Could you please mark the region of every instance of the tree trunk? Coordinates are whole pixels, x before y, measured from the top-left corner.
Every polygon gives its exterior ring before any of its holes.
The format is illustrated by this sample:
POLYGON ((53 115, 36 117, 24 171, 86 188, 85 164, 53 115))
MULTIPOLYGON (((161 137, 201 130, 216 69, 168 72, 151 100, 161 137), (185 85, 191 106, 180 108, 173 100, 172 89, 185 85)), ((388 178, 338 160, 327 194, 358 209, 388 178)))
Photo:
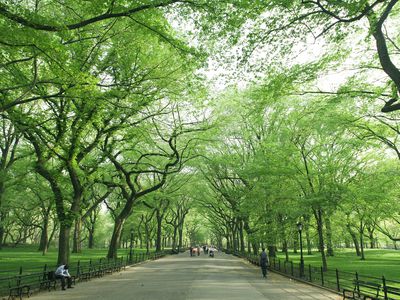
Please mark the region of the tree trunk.
POLYGON ((1 211, 0 213, 0 249, 2 249, 4 241, 5 233, 4 227, 3 226, 1 222, 2 222, 1 211))
POLYGON ((306 240, 307 255, 312 255, 312 244, 310 234, 310 226, 309 224, 310 220, 310 216, 306 215, 304 218, 304 228, 306 240))
POLYGON ((74 233, 73 242, 73 246, 72 253, 81 253, 81 228, 82 224, 81 219, 79 216, 75 221, 74 233))
POLYGON ((280 227, 281 229, 281 238, 283 242, 282 247, 282 252, 286 253, 285 254, 285 261, 289 261, 288 246, 288 244, 286 236, 285 226, 282 223, 280 227))
POLYGON ((107 258, 113 259, 117 258, 117 252, 124 223, 125 223, 125 218, 122 218, 118 216, 117 218, 116 216, 113 232, 108 251, 107 258))
POLYGON ((179 226, 178 233, 179 240, 178 241, 178 252, 180 252, 182 248, 183 244, 183 224, 179 226))
POLYGON ((357 256, 361 256, 360 248, 359 245, 358 238, 355 232, 351 229, 351 225, 348 223, 347 222, 346 226, 348 230, 353 241, 357 256))
POLYGON ((88 247, 89 249, 93 249, 94 247, 94 236, 95 228, 95 224, 90 223, 92 224, 89 225, 88 232, 88 247))
POLYGON ((324 240, 323 227, 322 212, 320 208, 318 209, 313 209, 314 215, 317 222, 317 229, 319 241, 319 250, 321 254, 322 266, 323 270, 326 271, 327 271, 327 263, 325 253, 324 240))
POLYGON ((268 254, 270 258, 275 258, 276 256, 276 247, 273 245, 268 245, 268 254))
POLYGON ((229 235, 227 235, 226 238, 227 242, 226 247, 228 251, 229 252, 231 248, 231 244, 229 235))
POLYGON ((361 260, 365 260, 364 247, 364 230, 363 221, 360 221, 360 226, 359 230, 360 242, 361 260))
MULTIPOLYGON (((387 13, 385 17, 381 16, 381 19, 377 20, 376 19, 374 14, 369 14, 369 19, 371 27, 370 30, 374 38, 375 38, 378 55, 383 71, 388 75, 395 85, 397 89, 397 93, 400 92, 400 71, 392 61, 390 55, 386 42, 385 34, 382 30, 382 26, 390 12, 397 3, 397 1, 389 1, 389 3, 386 7, 387 13)), ((398 103, 393 105, 387 104, 382 108, 381 112, 388 112, 396 110, 400 108, 398 103)))
POLYGON ((4 196, 4 184, 2 181, 2 179, 0 179, 0 248, 1 250, 3 245, 5 233, 4 223, 5 221, 5 213, 3 213, 3 209, 2 205, 4 196))
POLYGON ((98 212, 95 210, 93 210, 90 214, 88 220, 89 218, 88 231, 88 247, 89 249, 93 249, 94 247, 94 238, 96 227, 96 223, 98 216, 98 212))
POLYGON ((48 248, 48 222, 44 221, 43 226, 41 229, 40 237, 40 241, 38 251, 41 251, 44 256, 47 252, 48 248))
POLYGON ((332 239, 332 232, 330 218, 328 217, 325 218, 326 228, 327 246, 327 256, 334 256, 334 253, 332 239))
POLYGON ((146 222, 145 226, 146 240, 146 254, 149 254, 150 252, 150 245, 151 239, 148 226, 149 226, 146 222))
POLYGON ((239 226, 239 230, 240 246, 240 252, 243 253, 245 252, 245 243, 244 238, 243 225, 242 221, 240 221, 239 226))
POLYGON ((64 222, 60 220, 59 242, 58 257, 57 264, 59 265, 63 264, 67 264, 69 263, 70 247, 70 237, 71 225, 66 224, 65 220, 64 222))
POLYGON ((177 243, 177 236, 178 226, 174 226, 173 232, 172 243, 172 251, 175 252, 179 253, 178 249, 176 249, 177 243))
POLYGON ((157 226, 156 241, 156 252, 161 252, 161 248, 162 232, 162 221, 163 217, 160 213, 160 210, 158 209, 157 208, 156 213, 157 226))
POLYGON ((375 244, 374 231, 374 227, 372 226, 367 226, 368 236, 370 244, 370 248, 373 249, 375 248, 375 244))
POLYGON ((305 231, 306 241, 307 255, 312 255, 312 246, 310 234, 309 227, 308 223, 305 227, 306 230, 305 231))
POLYGON ((253 253, 254 255, 258 255, 259 246, 258 243, 257 243, 253 241, 252 244, 253 253))
POLYGON ((288 246, 287 240, 288 239, 284 238, 283 245, 283 249, 282 249, 285 254, 285 261, 289 261, 288 246))

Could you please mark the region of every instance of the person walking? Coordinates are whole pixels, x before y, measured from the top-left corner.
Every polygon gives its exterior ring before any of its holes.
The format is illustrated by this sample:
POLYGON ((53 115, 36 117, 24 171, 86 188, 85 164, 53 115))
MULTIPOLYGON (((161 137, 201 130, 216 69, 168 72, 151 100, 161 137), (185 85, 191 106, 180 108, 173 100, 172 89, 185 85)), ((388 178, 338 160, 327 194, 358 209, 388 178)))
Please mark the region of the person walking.
POLYGON ((266 252, 264 246, 260 255, 260 265, 262 272, 263 277, 266 278, 267 272, 267 266, 269 263, 268 257, 266 252))
POLYGON ((61 265, 56 269, 55 274, 55 275, 57 279, 61 279, 61 282, 62 290, 65 290, 65 285, 67 280, 67 288, 72 288, 72 278, 68 271, 68 266, 66 263, 65 265, 61 265))

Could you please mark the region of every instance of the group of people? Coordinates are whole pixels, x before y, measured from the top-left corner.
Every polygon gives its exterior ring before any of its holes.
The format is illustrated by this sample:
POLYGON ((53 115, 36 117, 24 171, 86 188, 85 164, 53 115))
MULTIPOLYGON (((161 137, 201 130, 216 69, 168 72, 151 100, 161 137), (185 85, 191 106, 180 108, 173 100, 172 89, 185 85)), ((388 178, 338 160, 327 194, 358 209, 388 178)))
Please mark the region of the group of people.
POLYGON ((194 247, 190 246, 189 250, 190 252, 190 256, 196 256, 197 253, 197 256, 200 256, 200 253, 202 250, 205 255, 209 255, 210 257, 214 257, 214 253, 216 250, 216 248, 212 246, 209 247, 208 245, 203 245, 202 247, 198 246, 194 247))

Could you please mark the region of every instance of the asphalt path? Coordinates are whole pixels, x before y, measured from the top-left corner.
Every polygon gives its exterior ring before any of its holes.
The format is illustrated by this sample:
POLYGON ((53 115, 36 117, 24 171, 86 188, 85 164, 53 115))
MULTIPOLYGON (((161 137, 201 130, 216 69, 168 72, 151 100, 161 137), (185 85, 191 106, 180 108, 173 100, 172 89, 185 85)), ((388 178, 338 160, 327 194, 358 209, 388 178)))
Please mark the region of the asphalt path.
POLYGON ((152 299, 167 300, 196 299, 218 300, 227 299, 233 300, 240 299, 249 299, 253 300, 266 299, 286 300, 297 299, 342 299, 338 295, 322 289, 295 281, 274 273, 268 273, 267 279, 262 278, 261 271, 256 267, 241 259, 222 253, 217 253, 213 259, 205 255, 190 257, 188 253, 183 253, 178 255, 168 256, 156 261, 145 262, 128 268, 124 271, 86 282, 79 283, 72 289, 53 291, 49 292, 45 291, 32 296, 32 300, 84 300, 97 300, 106 299, 117 300, 132 299, 139 300, 143 299, 147 300, 152 299))

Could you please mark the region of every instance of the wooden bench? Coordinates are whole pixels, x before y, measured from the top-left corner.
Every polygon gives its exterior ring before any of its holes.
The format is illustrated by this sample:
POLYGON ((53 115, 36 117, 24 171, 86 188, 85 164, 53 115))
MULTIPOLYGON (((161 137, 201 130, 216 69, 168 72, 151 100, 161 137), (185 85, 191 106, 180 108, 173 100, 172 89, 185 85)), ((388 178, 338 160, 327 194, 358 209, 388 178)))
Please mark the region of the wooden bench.
POLYGON ((123 266, 123 261, 121 260, 117 260, 119 261, 115 261, 113 265, 113 270, 117 272, 120 272, 121 271, 123 266))
POLYGON ((54 271, 48 271, 50 272, 45 272, 39 283, 39 289, 46 289, 49 291, 50 291, 52 287, 55 291, 56 287, 57 281, 54 271))
POLYGON ((89 265, 89 266, 85 268, 86 267, 79 266, 77 272, 77 278, 80 280, 78 281, 89 280, 93 277, 94 273, 92 265, 89 265))
MULTIPOLYGON (((45 273, 39 283, 39 290, 43 289, 47 289, 49 291, 53 288, 55 291, 57 287, 57 281, 60 281, 61 283, 61 278, 57 277, 56 278, 55 271, 50 271, 45 273)), ((71 276, 71 282, 74 286, 76 283, 76 276, 71 276)))
POLYGON ((378 300, 379 298, 379 293, 381 289, 381 284, 365 281, 359 280, 355 280, 353 281, 354 285, 354 289, 352 290, 347 289, 343 289, 343 299, 353 299, 374 300, 378 300))
POLYGON ((9 295, 8 299, 14 299, 17 297, 22 300, 22 296, 25 295, 29 298, 29 297, 31 293, 31 286, 22 282, 23 278, 23 276, 17 276, 12 279, 9 280, 9 295))
POLYGON ((394 298, 390 296, 400 296, 400 287, 386 286, 385 285, 383 289, 386 297, 385 299, 392 300, 399 299, 399 297, 394 298))
POLYGON ((100 264, 96 265, 92 265, 91 272, 92 273, 91 277, 102 277, 105 273, 105 266, 101 265, 103 264, 100 264))
POLYGON ((251 263, 257 266, 259 266, 259 262, 258 258, 256 258, 250 257, 249 260, 251 263))

